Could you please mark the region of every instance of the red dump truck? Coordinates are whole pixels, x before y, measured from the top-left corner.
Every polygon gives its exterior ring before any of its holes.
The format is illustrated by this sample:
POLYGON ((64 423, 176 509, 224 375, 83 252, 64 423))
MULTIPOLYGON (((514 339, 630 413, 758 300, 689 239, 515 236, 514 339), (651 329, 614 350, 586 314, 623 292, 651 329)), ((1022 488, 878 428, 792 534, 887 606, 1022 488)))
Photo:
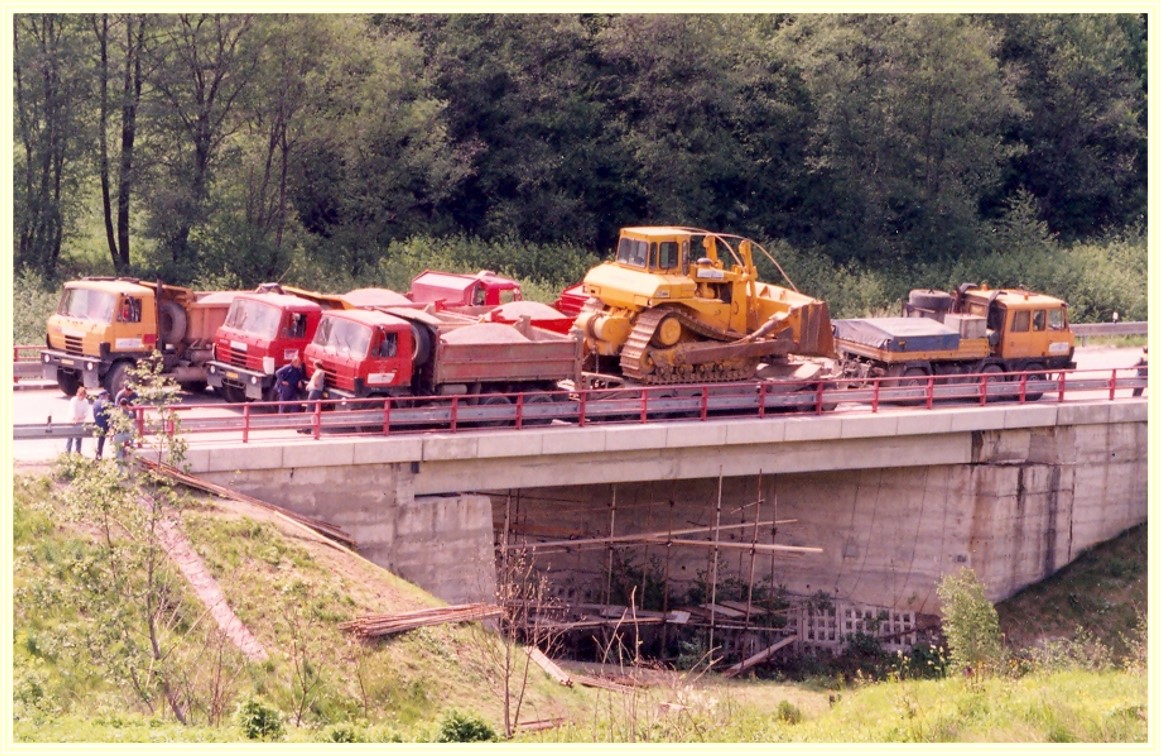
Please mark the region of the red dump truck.
POLYGON ((331 398, 422 396, 465 396, 469 404, 508 403, 509 398, 489 395, 514 392, 555 392, 561 380, 579 380, 580 344, 575 338, 535 328, 524 322, 518 326, 480 322, 475 318, 448 312, 432 313, 412 308, 377 308, 357 310, 333 310, 324 312, 314 338, 305 351, 306 370, 312 375, 319 362, 325 372, 327 392, 331 398))
POLYGON ((375 306, 407 306, 411 303, 402 295, 390 290, 371 288, 354 290, 343 295, 327 294, 276 284, 262 284, 256 291, 237 294, 222 324, 217 330, 214 340, 214 358, 207 363, 208 382, 230 403, 272 399, 275 371, 302 353, 313 338, 324 311, 375 306))

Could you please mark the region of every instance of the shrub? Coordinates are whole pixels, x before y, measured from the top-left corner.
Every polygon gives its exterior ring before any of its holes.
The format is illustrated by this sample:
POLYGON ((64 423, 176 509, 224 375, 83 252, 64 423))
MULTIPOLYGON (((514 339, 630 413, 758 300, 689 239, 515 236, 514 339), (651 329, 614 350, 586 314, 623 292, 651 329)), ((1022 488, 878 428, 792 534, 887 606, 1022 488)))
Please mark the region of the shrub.
POLYGON ((249 697, 240 702, 236 714, 236 721, 248 739, 253 740, 278 740, 284 735, 283 715, 278 710, 259 697, 249 697))
POLYGON ((435 742, 448 743, 481 742, 490 742, 498 740, 496 731, 478 715, 451 710, 442 719, 439 726, 439 732, 435 742))
POLYGON ((781 700, 778 705, 777 710, 777 718, 781 721, 790 724, 796 724, 802 721, 803 715, 800 709, 792 703, 786 700, 781 700))
POLYGON ((948 641, 951 665, 956 670, 969 674, 973 672, 997 667, 1001 660, 1002 650, 998 615, 994 606, 985 598, 983 584, 969 567, 954 575, 944 575, 936 588, 942 605, 943 617, 942 621, 943 631, 948 641))

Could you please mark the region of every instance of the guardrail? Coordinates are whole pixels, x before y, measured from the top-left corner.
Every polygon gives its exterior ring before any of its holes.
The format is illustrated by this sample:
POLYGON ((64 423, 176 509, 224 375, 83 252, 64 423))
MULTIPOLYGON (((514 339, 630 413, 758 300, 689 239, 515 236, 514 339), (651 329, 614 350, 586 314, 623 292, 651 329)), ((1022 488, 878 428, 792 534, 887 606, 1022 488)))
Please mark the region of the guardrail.
POLYGON ((1082 346, 1086 344, 1089 337, 1100 336, 1146 336, 1148 332, 1148 321, 1128 321, 1130 322, 1078 324, 1071 324, 1070 328, 1076 336, 1082 346))
MULTIPOLYGON (((679 420, 704 421, 721 418, 761 418, 791 414, 821 414, 847 403, 863 404, 874 414, 887 404, 932 409, 938 404, 957 403, 983 406, 1001 401, 1016 402, 1091 400, 1093 391, 1108 400, 1136 398, 1147 389, 1147 376, 1132 367, 1109 370, 1068 370, 1048 376, 1035 373, 991 373, 974 375, 871 379, 856 386, 826 381, 766 382, 505 394, 469 398, 459 396, 280 403, 270 402, 231 405, 171 406, 182 434, 189 440, 202 434, 224 433, 246 442, 293 430, 318 439, 324 435, 353 433, 393 435, 432 431, 455 433, 468 430, 583 426, 600 423, 641 424, 679 420), (306 412, 277 413, 280 406, 308 407, 306 412)), ((58 438, 93 435, 85 426, 57 425, 16 425, 15 439, 58 438)), ((135 414, 140 435, 171 433, 176 429, 163 423, 159 407, 136 407, 135 414)))

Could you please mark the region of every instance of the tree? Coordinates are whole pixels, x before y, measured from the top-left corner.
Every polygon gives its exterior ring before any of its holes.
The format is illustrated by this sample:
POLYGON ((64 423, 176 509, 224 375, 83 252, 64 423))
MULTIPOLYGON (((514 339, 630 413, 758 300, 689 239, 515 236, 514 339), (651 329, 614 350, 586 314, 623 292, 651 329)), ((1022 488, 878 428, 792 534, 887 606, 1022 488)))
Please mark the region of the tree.
POLYGON ((107 245, 115 270, 125 272, 131 264, 130 235, 130 208, 135 186, 135 147, 137 136, 137 112, 141 100, 143 81, 142 61, 146 36, 147 17, 138 13, 111 17, 108 13, 91 16, 90 22, 96 41, 98 55, 99 127, 97 136, 99 148, 99 163, 98 168, 107 245), (115 202, 116 210, 114 223, 111 166, 109 151, 110 113, 117 105, 110 101, 108 89, 116 61, 109 61, 112 53, 119 53, 121 66, 119 98, 119 148, 116 153, 117 171, 115 202), (124 42, 117 50, 111 33, 123 26, 124 42))
POLYGON ((14 163, 14 228, 16 236, 16 263, 48 276, 55 273, 78 194, 75 190, 80 179, 86 117, 81 106, 89 99, 81 43, 82 19, 77 16, 38 14, 15 16, 13 28, 14 99, 14 126, 17 146, 14 163))
POLYGON ((255 72, 264 41, 256 31, 255 19, 251 15, 183 14, 158 18, 157 43, 148 48, 151 69, 148 113, 158 139, 156 158, 161 173, 150 197, 151 234, 157 238, 177 270, 191 273, 196 264, 197 251, 190 234, 202 227, 210 214, 211 192, 215 172, 227 141, 240 126, 238 105, 255 72))
POLYGON ((1021 72, 1016 90, 1026 109, 1026 116, 1011 124, 1009 139, 1026 145, 1026 152, 1013 158, 1005 189, 1008 194, 1024 186, 1038 198, 1042 215, 1052 231, 1067 242, 1139 223, 1146 215, 1146 110, 1145 21, 1143 16, 1107 14, 1032 15, 1014 14, 988 17, 1005 34, 998 52, 1002 61, 1021 72))
POLYGON ((997 34, 986 24, 964 16, 914 15, 834 16, 801 16, 781 30, 779 43, 787 45, 818 114, 809 135, 809 166, 826 183, 830 214, 817 220, 827 228, 828 246, 836 260, 855 258, 868 263, 896 259, 952 259, 977 252, 979 202, 997 187, 1013 148, 1003 142, 1003 128, 1020 107, 1013 96, 1010 74, 996 62, 997 34))
POLYGON ((320 61, 316 84, 308 89, 304 131, 290 177, 292 202, 303 227, 318 238, 320 251, 356 276, 375 264, 390 241, 439 229, 439 206, 468 172, 466 149, 451 143, 443 117, 444 103, 431 94, 426 78, 424 55, 413 36, 402 31, 386 34, 368 28, 366 17, 342 16, 332 19, 326 52, 320 61))

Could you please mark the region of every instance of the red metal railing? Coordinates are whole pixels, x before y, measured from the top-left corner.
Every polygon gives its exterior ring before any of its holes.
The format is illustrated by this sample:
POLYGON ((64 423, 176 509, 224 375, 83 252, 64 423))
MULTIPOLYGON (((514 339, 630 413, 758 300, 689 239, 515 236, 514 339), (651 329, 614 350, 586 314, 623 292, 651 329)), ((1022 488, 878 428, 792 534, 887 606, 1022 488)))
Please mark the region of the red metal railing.
MULTIPOLYGON (((314 438, 355 433, 389 435, 436 431, 450 433, 497 428, 512 430, 603 424, 647 424, 677 420, 704 421, 720 418, 763 418, 792 415, 820 415, 844 404, 844 411, 881 412, 885 404, 925 410, 946 406, 979 407, 999 402, 1024 404, 1039 401, 1086 401, 1128 398, 1148 382, 1134 367, 1054 373, 995 373, 960 376, 928 376, 924 379, 876 378, 853 386, 833 381, 764 382, 583 390, 489 395, 485 403, 475 403, 480 397, 459 396, 306 402, 260 402, 237 405, 176 405, 170 408, 180 420, 178 425, 187 439, 215 434, 238 437, 245 443, 264 437, 283 437, 286 430, 302 431, 314 438), (278 413, 280 407, 306 411, 278 413)), ((140 429, 154 433, 174 431, 160 426, 158 408, 139 408, 140 429)))

